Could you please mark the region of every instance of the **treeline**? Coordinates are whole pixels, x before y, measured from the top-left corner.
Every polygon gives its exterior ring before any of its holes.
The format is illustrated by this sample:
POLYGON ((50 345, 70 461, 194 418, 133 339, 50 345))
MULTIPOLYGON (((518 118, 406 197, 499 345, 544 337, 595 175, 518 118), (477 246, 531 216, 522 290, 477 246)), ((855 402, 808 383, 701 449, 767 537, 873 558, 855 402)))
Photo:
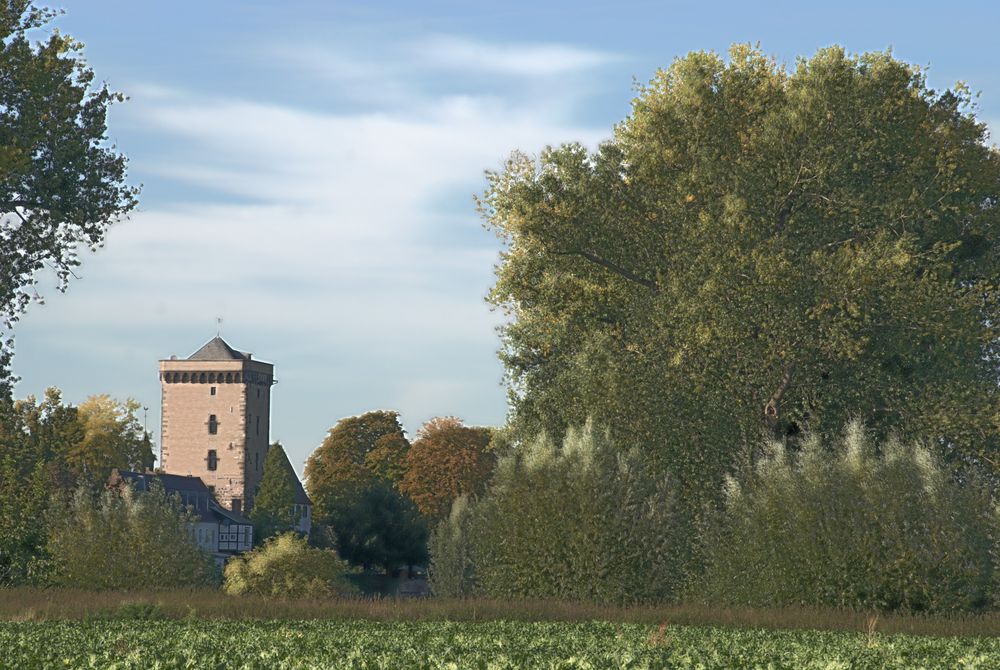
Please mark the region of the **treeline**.
POLYGON ((49 389, 42 400, 31 397, 16 402, 0 396, 0 586, 39 580, 47 565, 45 558, 54 509, 64 507, 79 488, 95 494, 102 489, 113 468, 143 471, 152 467, 154 460, 151 440, 137 415, 140 405, 134 400, 119 402, 106 395, 92 396, 78 406, 63 404, 59 390, 49 389))
POLYGON ((332 428, 320 447, 309 456, 305 468, 306 484, 314 506, 314 543, 335 548, 344 559, 365 570, 377 568, 390 575, 399 569, 427 565, 427 540, 429 526, 447 515, 454 500, 460 496, 478 495, 483 491, 496 461, 495 432, 488 428, 466 426, 454 416, 431 419, 419 429, 411 445, 395 411, 379 410, 341 420, 332 428))

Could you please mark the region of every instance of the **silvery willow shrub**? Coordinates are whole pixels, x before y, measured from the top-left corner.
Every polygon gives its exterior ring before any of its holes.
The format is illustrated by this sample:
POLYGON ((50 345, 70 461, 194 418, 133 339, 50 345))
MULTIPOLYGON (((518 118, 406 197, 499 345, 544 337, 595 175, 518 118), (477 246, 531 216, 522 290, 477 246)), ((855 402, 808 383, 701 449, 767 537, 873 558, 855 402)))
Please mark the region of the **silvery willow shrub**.
POLYGON ((354 590, 343 580, 348 565, 334 551, 312 548, 305 539, 291 531, 269 538, 261 547, 228 561, 224 573, 224 591, 231 595, 247 594, 290 598, 313 597, 325 597, 350 594, 354 590))
POLYGON ((55 585, 94 590, 114 589, 121 590, 193 587, 215 583, 217 574, 211 556, 198 547, 187 525, 190 518, 176 497, 167 496, 159 485, 154 485, 149 492, 136 493, 131 487, 95 494, 81 486, 68 501, 54 499, 49 510, 49 531, 46 549, 50 559, 49 581, 55 585))
MULTIPOLYGON (((681 582, 685 542, 679 540, 684 526, 669 480, 653 476, 638 452, 624 452, 611 442, 606 432, 588 423, 581 429, 569 430, 561 446, 542 436, 501 458, 488 492, 466 512, 459 510, 459 515, 469 513, 468 529, 451 535, 460 542, 468 541, 477 590, 491 597, 543 597, 620 602, 665 600, 675 594, 681 582)), ((461 550, 450 548, 451 575, 468 574, 455 558, 461 550)), ((431 548, 442 561, 440 541, 431 548)))
POLYGON ((475 586, 474 569, 468 537, 472 520, 472 506, 467 496, 461 495, 453 501, 449 515, 440 521, 430 534, 428 547, 431 558, 428 575, 432 591, 437 596, 450 598, 465 597, 473 594, 475 586))
POLYGON ((739 483, 734 478, 727 482, 724 510, 716 526, 708 531, 706 572, 698 590, 712 601, 755 606, 797 604, 887 610, 948 612, 977 610, 991 604, 997 519, 988 491, 971 477, 958 482, 928 447, 890 439, 877 446, 859 423, 851 423, 837 443, 824 446, 817 437, 808 438, 796 454, 781 443, 770 443, 753 471, 739 483))

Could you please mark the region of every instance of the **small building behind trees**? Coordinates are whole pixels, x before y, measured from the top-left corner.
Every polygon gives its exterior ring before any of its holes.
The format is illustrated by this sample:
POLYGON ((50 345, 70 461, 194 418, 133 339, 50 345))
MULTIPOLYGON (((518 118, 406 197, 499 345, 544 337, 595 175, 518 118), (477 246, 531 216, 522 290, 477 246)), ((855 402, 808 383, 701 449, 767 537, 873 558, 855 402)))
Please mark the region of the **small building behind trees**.
POLYGON ((109 478, 107 485, 109 489, 120 489, 124 486, 130 486, 138 493, 149 492, 157 481, 167 496, 177 496, 181 503, 193 513, 193 520, 189 525, 189 530, 198 547, 211 554, 220 566, 231 556, 250 550, 253 545, 253 523, 243 516, 222 507, 202 480, 198 477, 156 473, 143 473, 114 470, 109 478))

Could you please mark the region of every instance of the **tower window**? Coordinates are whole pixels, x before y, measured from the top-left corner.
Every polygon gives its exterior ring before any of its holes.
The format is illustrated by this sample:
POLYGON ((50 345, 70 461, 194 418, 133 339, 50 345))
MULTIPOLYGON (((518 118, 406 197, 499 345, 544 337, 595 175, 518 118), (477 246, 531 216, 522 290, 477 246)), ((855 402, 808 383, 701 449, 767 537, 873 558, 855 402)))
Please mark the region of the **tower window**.
POLYGON ((182 376, 182 381, 183 383, 187 383, 189 381, 189 377, 188 373, 184 372, 182 376))
POLYGON ((256 418, 256 434, 259 435, 259 422, 260 424, 259 417, 260 419, 259 414, 256 418))
POLYGON ((218 430, 218 424, 216 415, 213 414, 209 416, 208 427, 208 432, 213 435, 217 434, 218 430))
POLYGON ((217 392, 217 388, 216 386, 212 386, 211 388, 210 386, 210 395, 215 396, 217 392))
MULTIPOLYGON (((214 472, 217 468, 217 451, 213 449, 208 451, 207 459, 207 469, 214 472)), ((210 487, 211 492, 214 493, 214 487, 210 487)))
POLYGON ((206 373, 200 373, 199 378, 199 383, 206 383, 207 381, 207 377, 206 373))

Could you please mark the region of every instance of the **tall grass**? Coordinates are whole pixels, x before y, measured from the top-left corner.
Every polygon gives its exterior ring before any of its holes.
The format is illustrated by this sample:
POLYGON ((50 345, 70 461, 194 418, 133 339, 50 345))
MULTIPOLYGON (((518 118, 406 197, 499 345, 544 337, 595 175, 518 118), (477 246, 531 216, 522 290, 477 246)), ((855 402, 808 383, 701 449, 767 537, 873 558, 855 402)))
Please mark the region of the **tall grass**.
POLYGON ((549 600, 343 598, 339 599, 273 599, 251 596, 227 596, 218 591, 96 592, 61 589, 24 588, 0 590, 0 620, 34 621, 64 619, 147 618, 253 620, 295 620, 330 619, 388 621, 604 621, 626 623, 710 626, 746 628, 835 630, 867 633, 897 633, 950 636, 1000 636, 1000 613, 961 616, 885 615, 873 616, 870 612, 804 607, 763 608, 718 607, 701 604, 683 604, 668 606, 622 606, 549 600))

